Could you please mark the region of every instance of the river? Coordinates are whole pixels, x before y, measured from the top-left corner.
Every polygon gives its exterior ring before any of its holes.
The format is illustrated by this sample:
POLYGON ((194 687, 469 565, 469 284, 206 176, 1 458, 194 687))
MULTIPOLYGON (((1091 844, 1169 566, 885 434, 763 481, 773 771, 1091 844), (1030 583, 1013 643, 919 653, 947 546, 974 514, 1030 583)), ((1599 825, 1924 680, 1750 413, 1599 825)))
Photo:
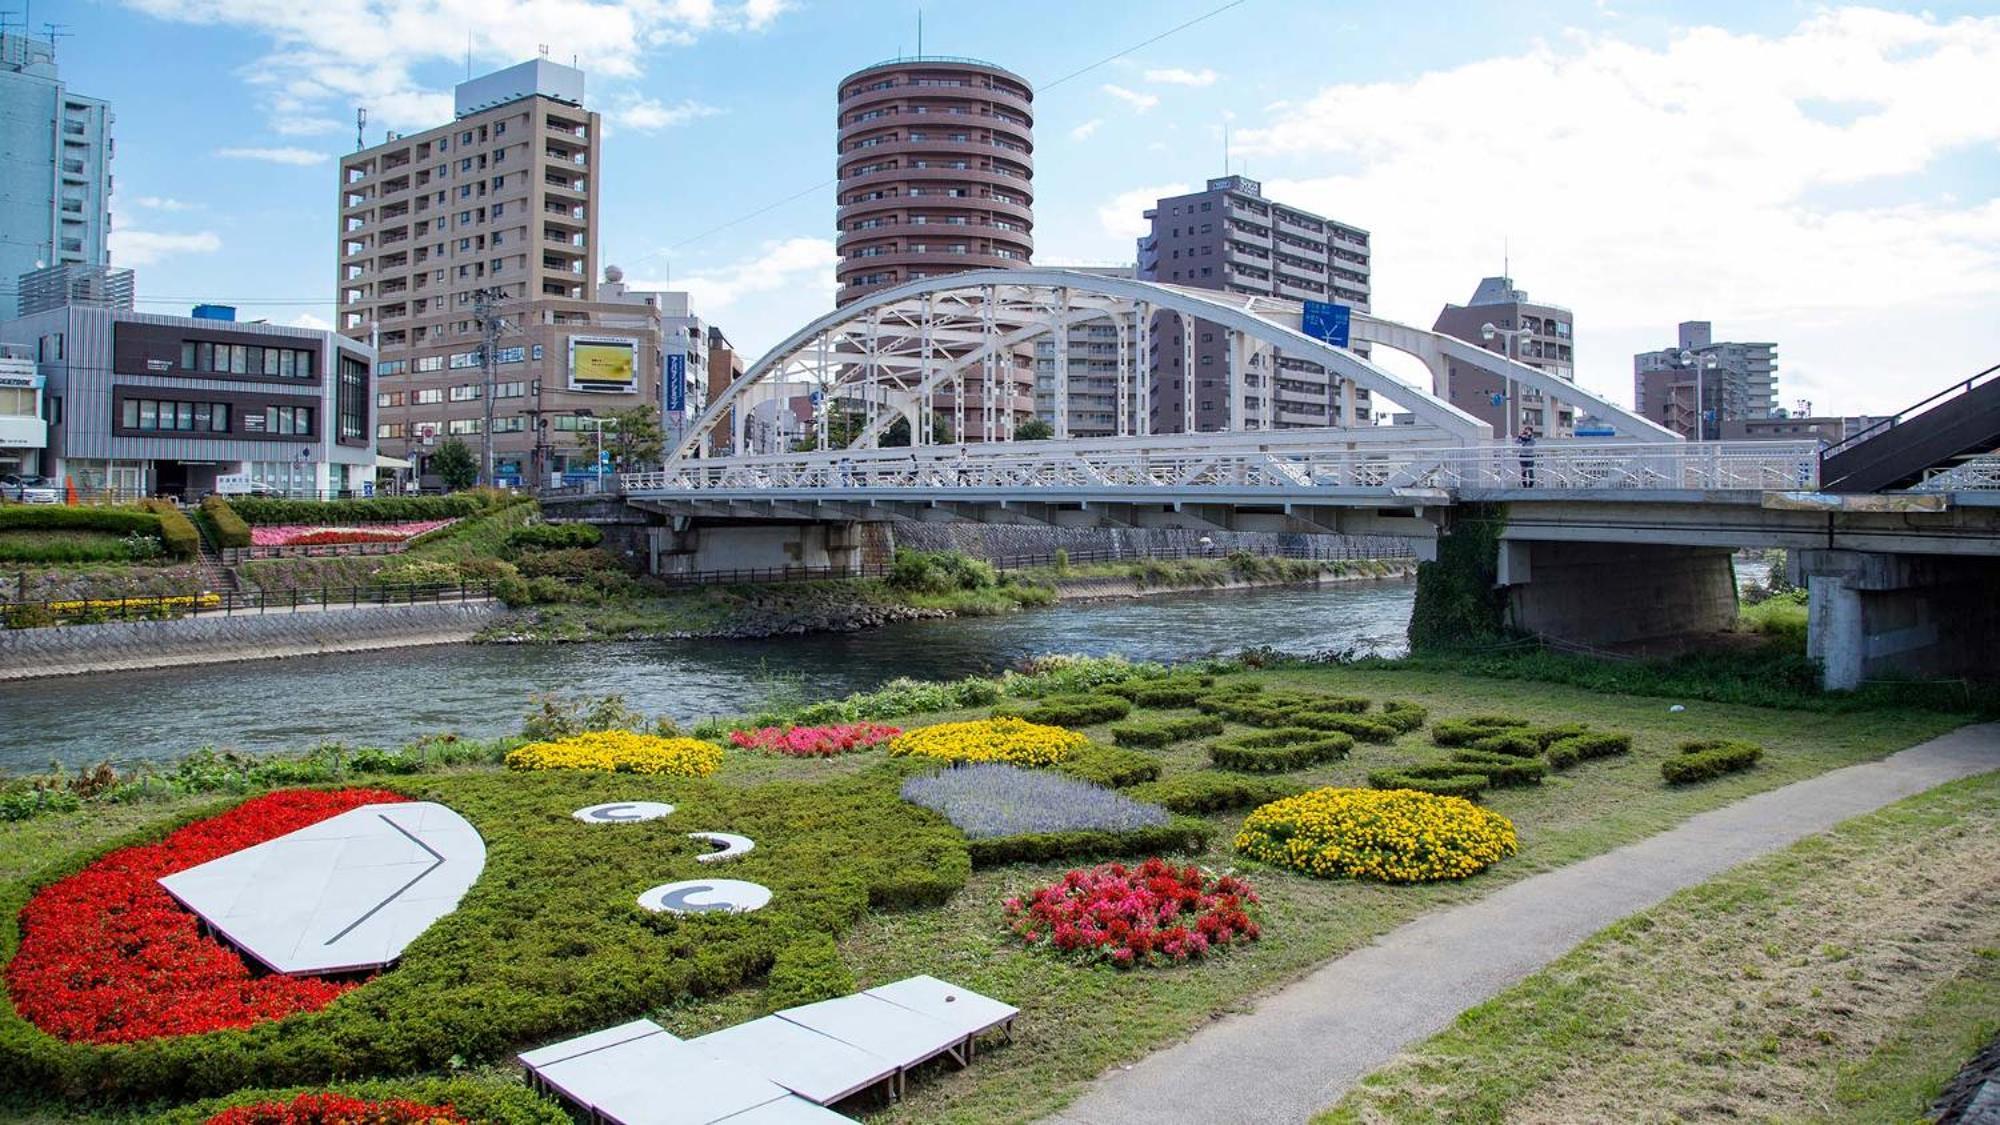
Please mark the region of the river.
POLYGON ((1052 653, 1122 654, 1134 659, 1175 660, 1262 645, 1295 652, 1357 648, 1395 655, 1403 650, 1415 584, 1384 581, 1062 604, 998 617, 904 622, 865 632, 762 639, 526 646, 457 645, 0 683, 0 771, 18 772, 107 760, 119 763, 171 759, 204 744, 253 751, 309 747, 332 739, 351 745, 395 746, 425 732, 452 731, 482 738, 515 730, 535 692, 582 696, 621 692, 632 707, 684 721, 751 710, 775 692, 816 700, 869 689, 898 676, 937 679, 997 671, 1032 655, 1052 653))

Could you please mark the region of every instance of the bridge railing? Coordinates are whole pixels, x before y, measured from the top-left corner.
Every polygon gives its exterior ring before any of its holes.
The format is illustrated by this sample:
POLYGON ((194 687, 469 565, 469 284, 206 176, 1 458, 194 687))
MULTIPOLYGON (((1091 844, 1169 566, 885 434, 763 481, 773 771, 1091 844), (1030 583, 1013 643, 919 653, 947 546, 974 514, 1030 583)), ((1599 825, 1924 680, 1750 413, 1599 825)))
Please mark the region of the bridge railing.
POLYGON ((1817 442, 1690 442, 1660 443, 1543 441, 1530 448, 1507 444, 1430 448, 1361 445, 1334 437, 1317 444, 1252 434, 1191 435, 1211 440, 1128 448, 1046 441, 768 455, 686 461, 662 471, 622 475, 619 485, 626 494, 729 492, 839 493, 880 490, 968 490, 984 494, 1056 490, 1197 493, 1204 491, 1347 489, 1395 492, 1462 489, 1807 490, 1817 488, 1817 442))
POLYGON ((1985 456, 1970 459, 1948 469, 1929 475, 1910 491, 1918 492, 2000 491, 2000 456, 1985 456))

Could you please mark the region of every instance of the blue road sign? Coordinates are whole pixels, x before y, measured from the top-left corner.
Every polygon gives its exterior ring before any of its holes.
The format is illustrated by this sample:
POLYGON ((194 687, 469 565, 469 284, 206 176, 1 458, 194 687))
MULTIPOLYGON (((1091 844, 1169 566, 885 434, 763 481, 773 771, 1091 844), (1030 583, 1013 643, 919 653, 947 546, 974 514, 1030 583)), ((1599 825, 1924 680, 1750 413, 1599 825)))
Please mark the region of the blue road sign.
POLYGON ((1338 347, 1348 347, 1351 321, 1351 311, 1349 307, 1325 302, 1307 300, 1303 302, 1302 331, 1307 335, 1338 347))

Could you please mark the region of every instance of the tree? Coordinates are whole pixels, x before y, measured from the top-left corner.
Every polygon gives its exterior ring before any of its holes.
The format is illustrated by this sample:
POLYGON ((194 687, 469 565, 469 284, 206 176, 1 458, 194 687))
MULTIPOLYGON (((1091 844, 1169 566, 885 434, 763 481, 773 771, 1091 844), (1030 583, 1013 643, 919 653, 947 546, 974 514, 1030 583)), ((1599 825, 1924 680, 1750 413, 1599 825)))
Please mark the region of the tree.
POLYGON ((657 406, 639 405, 609 413, 604 421, 606 447, 622 469, 631 470, 658 462, 664 453, 665 436, 657 406))
POLYGON ((445 488, 449 491, 457 491, 471 487, 479 477, 479 463, 465 442, 457 438, 451 438, 444 442, 428 460, 428 470, 440 477, 445 488))
POLYGON ((1054 436, 1054 430, 1052 424, 1045 420, 1038 418, 1034 418, 1021 423, 1015 429, 1015 440, 1048 440, 1054 436))

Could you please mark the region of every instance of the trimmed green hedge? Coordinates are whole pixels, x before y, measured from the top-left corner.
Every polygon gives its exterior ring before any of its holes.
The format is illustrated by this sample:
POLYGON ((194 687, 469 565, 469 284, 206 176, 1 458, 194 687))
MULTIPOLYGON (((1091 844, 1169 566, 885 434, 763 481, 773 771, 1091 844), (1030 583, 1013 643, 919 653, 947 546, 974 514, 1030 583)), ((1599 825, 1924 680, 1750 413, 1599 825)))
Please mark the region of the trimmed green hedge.
MULTIPOLYGON (((740 985, 767 972, 779 952, 814 934, 837 934, 871 911, 940 905, 963 886, 971 870, 966 841, 944 818, 898 799, 901 772, 885 764, 807 786, 794 783, 742 787, 703 780, 580 771, 419 775, 385 782, 416 799, 438 800, 465 816, 488 843, 486 869, 456 909, 411 944, 397 965, 323 1010, 238 1030, 113 1046, 74 1044, 55 1039, 27 1022, 0 996, 0 1098, 87 1098, 100 1102, 192 1099, 234 1091, 249 1076, 274 1086, 321 1083, 337 1078, 407 1074, 504 1060, 524 1045, 549 1042, 740 985), (636 905, 637 895, 660 883, 715 875, 695 858, 706 849, 682 835, 691 826, 738 832, 757 840, 756 851, 730 863, 727 874, 766 885, 774 894, 769 906, 748 915, 654 916, 636 905), (674 803, 680 810, 665 821, 612 826, 579 824, 570 812, 592 803, 648 799, 674 803)), ((19 913, 35 885, 17 880, 0 882, 0 962, 12 957, 19 943, 19 913)), ((67 876, 102 851, 39 869, 37 880, 67 876)), ((157 838, 173 826, 163 822, 103 849, 157 838)), ((198 811, 210 816, 236 803, 233 799, 198 811)))
POLYGON ((1471 767, 1450 763, 1427 765, 1414 765, 1373 771, 1367 775, 1370 786, 1379 789, 1410 789, 1439 795, 1477 799, 1491 783, 1484 773, 1471 772, 1471 767))
POLYGON ((334 523, 369 523, 461 518, 482 514, 506 506, 516 499, 503 493, 473 491, 441 496, 386 496, 348 500, 310 500, 239 496, 229 501, 240 516, 251 525, 334 523))
POLYGON ((1154 756, 1137 751, 1092 743, 1054 767, 1057 771, 1084 781, 1109 788, 1120 788, 1152 780, 1160 776, 1162 765, 1154 756))
POLYGON ((1383 702, 1378 718, 1404 734, 1421 729, 1428 721, 1429 715, 1427 708, 1413 702, 1400 700, 1391 700, 1383 702))
POLYGON ((1311 786, 1286 779, 1212 770, 1203 770, 1169 777, 1135 787, 1129 793, 1133 798, 1162 806, 1174 812, 1194 815, 1259 806, 1307 791, 1311 786))
POLYGON ((1115 695, 1141 705, 1163 708, 1192 706, 1194 700, 1212 692, 1215 679, 1213 675, 1196 675, 1176 672, 1163 676, 1141 676, 1105 685, 1098 689, 1101 693, 1115 695), (1186 695, 1187 703, 1145 703, 1138 698, 1143 694, 1152 694, 1165 698, 1186 695))
POLYGON ((1354 738, 1344 733, 1301 728, 1285 728, 1236 736, 1210 744, 1209 755, 1213 764, 1220 768, 1258 773, 1283 772, 1345 757, 1354 746, 1354 738))
POLYGON ((993 710, 994 717, 1014 715, 1033 723, 1069 727, 1089 726, 1125 718, 1131 713, 1132 703, 1115 696, 1077 694, 1045 696, 1030 707, 1004 707, 993 710))
POLYGON ((1504 730, 1472 740, 1469 744, 1469 748, 1483 753, 1533 759, 1542 753, 1542 743, 1531 730, 1504 730))
POLYGON ((134 533, 161 536, 160 517, 153 512, 131 507, 46 505, 0 505, 0 530, 19 530, 28 531, 51 530, 100 531, 122 536, 134 533))
POLYGON ((1661 767, 1663 777, 1669 784, 1685 784, 1697 782, 1748 769, 1761 758, 1761 747, 1747 742, 1732 740, 1707 740, 1683 743, 1677 755, 1664 761, 1661 767))
POLYGON ((505 540, 508 548, 517 552, 522 550, 541 551, 596 547, 602 542, 602 532, 597 526, 585 523, 565 524, 540 523, 523 526, 509 531, 505 540))
POLYGON ((1187 817, 1176 817, 1166 825, 1136 829, 1123 832, 1096 830, 1028 834, 966 841, 973 866, 982 868, 1014 863, 1038 863, 1084 859, 1108 859, 1128 857, 1148 857, 1171 852, 1199 853, 1206 850, 1214 829, 1205 821, 1187 817))
POLYGON ((800 938, 777 952, 768 976, 765 1003, 772 1010, 787 1008, 844 996, 857 991, 856 979, 841 959, 835 939, 829 934, 815 933, 800 938))
POLYGON ((1401 728, 1377 717, 1338 712, 1296 711, 1291 714, 1291 722, 1296 725, 1317 730, 1343 733, 1361 741, 1376 743, 1392 743, 1402 732, 1401 728))
POLYGON ((1194 738, 1221 734, 1224 729, 1224 722, 1216 716, 1199 715, 1175 718, 1134 720, 1115 724, 1110 728, 1113 741, 1122 746, 1157 748, 1194 738))
POLYGON ((169 553, 180 559, 191 559, 199 554, 200 534, 179 507, 165 500, 150 499, 142 502, 144 508, 158 517, 160 537, 169 553))
POLYGON ((1432 742, 1441 747, 1465 746, 1506 729, 1529 727, 1527 720, 1495 715, 1478 715, 1459 719, 1441 720, 1432 727, 1432 742))
POLYGON ((1629 753, 1632 745, 1631 735, 1600 732, 1585 732, 1557 740, 1548 747, 1545 755, 1551 767, 1560 770, 1590 759, 1629 753))
POLYGON ((1539 785, 1547 774, 1548 766, 1538 758, 1525 758, 1503 753, 1495 753, 1474 749, 1455 751, 1450 757, 1452 763, 1464 765, 1486 776, 1492 787, 1519 787, 1539 785))
POLYGON ((226 499, 218 494, 211 494, 202 501, 201 509, 208 517, 214 527, 221 546, 233 548, 251 547, 253 539, 249 525, 226 499))
POLYGON ((542 1097, 524 1085, 459 1078, 449 1079, 426 1078, 291 1088, 279 1090, 246 1090, 220 1098, 149 1115, 147 1119, 161 1125, 201 1125, 216 1115, 230 1109, 274 1102, 289 1102, 303 1094, 332 1092, 370 1101, 405 1100, 424 1105, 450 1104, 466 1119, 479 1125, 571 1125, 572 1119, 555 1101, 542 1097))
POLYGON ((1594 732, 1587 723, 1573 722, 1534 728, 1532 733, 1538 744, 1540 750, 1546 750, 1555 743, 1564 739, 1594 732))

